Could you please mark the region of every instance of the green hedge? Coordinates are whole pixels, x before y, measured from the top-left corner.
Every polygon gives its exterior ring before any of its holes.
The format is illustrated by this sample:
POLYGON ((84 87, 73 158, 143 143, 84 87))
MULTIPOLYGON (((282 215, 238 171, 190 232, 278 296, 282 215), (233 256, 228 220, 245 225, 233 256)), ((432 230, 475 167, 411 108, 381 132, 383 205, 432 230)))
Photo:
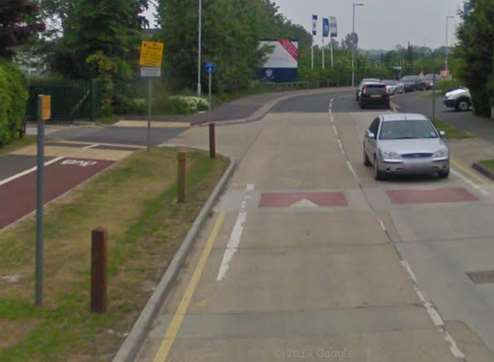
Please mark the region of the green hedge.
POLYGON ((19 130, 21 129, 25 115, 28 96, 26 81, 19 69, 12 64, 4 60, 0 60, 0 146, 7 144, 19 136, 19 130))

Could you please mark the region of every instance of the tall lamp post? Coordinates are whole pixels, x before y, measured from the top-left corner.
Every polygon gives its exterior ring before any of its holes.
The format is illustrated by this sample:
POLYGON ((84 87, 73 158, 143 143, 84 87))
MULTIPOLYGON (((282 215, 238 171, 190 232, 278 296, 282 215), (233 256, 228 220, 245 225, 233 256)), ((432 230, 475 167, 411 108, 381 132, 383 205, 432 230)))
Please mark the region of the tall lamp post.
POLYGON ((202 93, 202 88, 201 84, 202 72, 202 0, 199 0, 198 17, 198 68, 197 89, 197 93, 198 97, 201 97, 202 93))
MULTIPOLYGON (((353 45, 352 50, 352 87, 356 86, 355 85, 355 48, 353 45)), ((355 29, 356 11, 356 7, 360 7, 365 5, 362 3, 355 3, 354 1, 353 6, 353 18, 352 33, 352 37, 355 33, 355 29)))
POLYGON ((451 19, 455 19, 455 17, 453 16, 446 16, 446 37, 445 64, 445 70, 448 77, 449 77, 449 66, 448 62, 449 54, 449 20, 451 19))

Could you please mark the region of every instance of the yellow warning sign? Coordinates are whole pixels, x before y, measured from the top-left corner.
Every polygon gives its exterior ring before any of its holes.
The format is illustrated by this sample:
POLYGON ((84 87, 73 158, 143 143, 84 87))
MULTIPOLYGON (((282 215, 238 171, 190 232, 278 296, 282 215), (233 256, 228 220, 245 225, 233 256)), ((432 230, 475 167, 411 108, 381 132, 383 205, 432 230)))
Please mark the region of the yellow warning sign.
POLYGON ((51 96, 43 95, 39 97, 41 97, 41 119, 43 120, 47 120, 51 119, 51 96))
POLYGON ((164 43, 160 42, 146 41, 142 41, 141 45, 140 54, 140 58, 139 65, 146 67, 161 67, 163 59, 164 49, 164 43))

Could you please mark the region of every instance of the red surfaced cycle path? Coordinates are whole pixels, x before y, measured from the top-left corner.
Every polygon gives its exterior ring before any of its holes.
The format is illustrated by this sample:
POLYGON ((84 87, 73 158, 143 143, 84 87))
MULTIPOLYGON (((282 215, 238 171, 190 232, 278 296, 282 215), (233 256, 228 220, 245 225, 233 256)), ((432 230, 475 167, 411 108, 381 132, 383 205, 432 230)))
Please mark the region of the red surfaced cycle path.
MULTIPOLYGON (((60 160, 48 166, 45 166, 45 189, 44 195, 46 203, 65 193, 94 175, 105 169, 114 163, 113 161, 72 158, 68 157, 60 160)), ((35 208, 36 200, 36 172, 32 172, 28 174, 20 177, 0 186, 0 229, 16 221, 32 212, 35 208)))

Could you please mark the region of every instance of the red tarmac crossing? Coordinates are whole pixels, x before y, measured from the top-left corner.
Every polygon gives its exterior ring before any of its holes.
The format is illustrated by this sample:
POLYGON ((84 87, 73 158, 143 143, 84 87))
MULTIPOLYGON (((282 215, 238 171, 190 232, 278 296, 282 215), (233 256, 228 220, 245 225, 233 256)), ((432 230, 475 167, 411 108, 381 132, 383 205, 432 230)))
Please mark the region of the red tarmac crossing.
MULTIPOLYGON (((76 158, 64 158, 54 163, 45 167, 45 203, 54 199, 80 184, 89 178, 105 169, 114 163, 113 161, 84 159, 76 158)), ((0 229, 16 221, 32 212, 35 208, 36 200, 36 172, 32 172, 8 182, 0 187, 0 229)))

